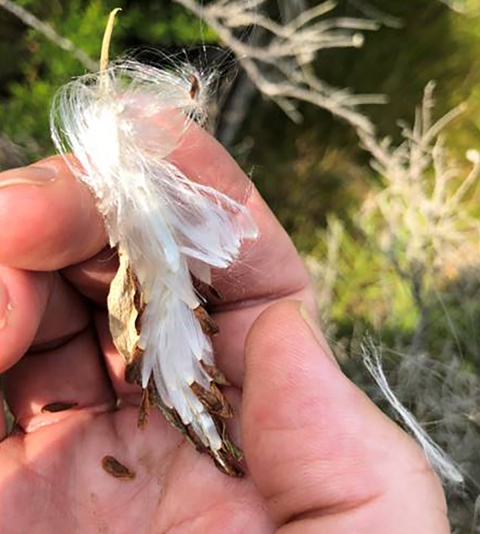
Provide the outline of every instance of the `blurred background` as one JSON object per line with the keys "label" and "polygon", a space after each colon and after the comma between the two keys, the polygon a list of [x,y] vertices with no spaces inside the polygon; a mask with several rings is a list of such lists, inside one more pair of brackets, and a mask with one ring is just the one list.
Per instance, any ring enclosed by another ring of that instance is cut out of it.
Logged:
{"label": "blurred background", "polygon": [[361,359],[381,353],[388,378],[400,400],[411,410],[430,435],[450,454],[467,479],[462,487],[448,487],[451,518],[455,533],[479,533],[480,485],[480,302],[479,251],[480,93],[480,0],[337,0],[219,0],[211,2],[191,0],[144,2],[137,0],[0,0],[0,170],[25,164],[52,153],[48,121],[50,103],[55,91],[72,77],[95,69],[107,15],[115,6],[124,8],[117,20],[111,49],[113,57],[142,47],[162,51],[162,55],[190,61],[206,72],[215,72],[211,128],[253,180],[305,258],[317,288],[320,313],[330,342],[347,372],[387,411],[391,411],[366,371]]}

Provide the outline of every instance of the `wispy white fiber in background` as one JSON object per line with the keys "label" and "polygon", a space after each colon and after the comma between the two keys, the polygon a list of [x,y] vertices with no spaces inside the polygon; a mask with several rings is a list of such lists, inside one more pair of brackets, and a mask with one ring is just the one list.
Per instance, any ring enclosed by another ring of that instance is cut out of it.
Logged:
{"label": "wispy white fiber in background", "polygon": [[382,359],[380,350],[375,344],[371,338],[365,338],[361,345],[362,356],[364,364],[380,390],[394,412],[407,429],[415,438],[422,448],[431,465],[444,481],[455,484],[459,484],[463,482],[464,478],[461,472],[448,456],[429,436],[416,419],[400,401],[392,390],[385,375],[382,365]]}

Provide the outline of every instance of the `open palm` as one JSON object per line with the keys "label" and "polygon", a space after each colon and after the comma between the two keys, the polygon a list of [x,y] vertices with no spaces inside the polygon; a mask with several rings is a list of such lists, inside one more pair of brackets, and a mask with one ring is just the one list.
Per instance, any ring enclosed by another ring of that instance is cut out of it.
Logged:
{"label": "open palm", "polygon": [[[216,276],[213,284],[222,297],[212,309],[221,332],[214,341],[218,364],[232,385],[226,392],[237,412],[230,432],[244,450],[247,475],[239,480],[220,473],[207,456],[199,454],[159,413],[152,413],[144,431],[136,428],[140,392],[124,380],[124,363],[111,343],[105,306],[107,290],[116,268],[115,254],[108,249],[102,223],[88,190],[73,178],[60,158],[50,158],[30,167],[0,174],[0,334],[0,372],[6,371],[6,397],[17,423],[9,437],[0,429],[0,533],[4,534],[183,533],[281,533],[437,534],[449,532],[442,489],[415,444],[342,375],[313,319],[314,299],[306,273],[288,237],[236,164],[210,136],[193,127],[171,158],[191,179],[205,182],[238,198],[244,197],[262,232],[259,241],[245,245],[240,262]],[[101,464],[106,456],[114,457],[127,471],[116,476]]]}

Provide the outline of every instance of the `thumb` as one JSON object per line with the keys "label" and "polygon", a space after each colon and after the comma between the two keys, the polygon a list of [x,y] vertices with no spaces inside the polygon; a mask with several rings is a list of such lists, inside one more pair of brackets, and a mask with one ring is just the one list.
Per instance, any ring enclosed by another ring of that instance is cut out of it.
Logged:
{"label": "thumb", "polygon": [[445,534],[449,532],[444,496],[441,486],[422,453],[412,439],[390,420],[341,372],[317,326],[308,317],[300,303],[283,301],[270,307],[254,322],[246,343],[246,372],[242,412],[242,430],[245,455],[251,476],[266,501],[270,514],[279,525],[281,534],[308,533],[338,534],[348,532],[360,534]]}

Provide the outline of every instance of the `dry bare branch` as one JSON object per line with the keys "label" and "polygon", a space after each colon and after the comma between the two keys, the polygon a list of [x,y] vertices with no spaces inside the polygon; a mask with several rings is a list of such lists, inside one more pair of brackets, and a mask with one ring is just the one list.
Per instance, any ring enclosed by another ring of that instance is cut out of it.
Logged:
{"label": "dry bare branch", "polygon": [[[434,123],[431,118],[433,83],[426,87],[422,106],[417,112],[413,128],[403,127],[404,142],[397,147],[393,147],[385,140],[381,142],[365,132],[359,132],[363,145],[373,156],[372,165],[379,174],[383,182],[383,188],[369,196],[363,208],[364,224],[369,227],[368,220],[380,216],[384,226],[380,237],[383,250],[393,257],[409,271],[418,270],[419,266],[428,266],[457,268],[461,262],[476,261],[476,248],[480,235],[480,223],[462,204],[480,175],[480,154],[474,150],[468,150],[466,161],[461,165],[450,157],[442,134],[446,127],[464,110],[464,105],[456,108]],[[470,171],[464,176],[466,164],[470,165]]]}
{"label": "dry bare branch", "polygon": [[[379,26],[378,22],[367,19],[340,17],[322,18],[336,8],[336,1],[328,0],[299,13],[290,20],[282,24],[269,17],[264,10],[268,0],[217,0],[204,5],[196,0],[175,0],[211,27],[225,44],[236,56],[241,65],[260,92],[274,101],[295,121],[302,120],[297,104],[305,102],[327,110],[358,128],[368,132],[374,131],[371,122],[357,110],[359,105],[369,103],[384,103],[384,98],[377,95],[355,95],[329,86],[318,77],[313,68],[312,63],[320,51],[328,48],[359,47],[363,42],[362,32],[376,30]],[[265,34],[261,45],[242,38],[246,29],[260,28]]]}
{"label": "dry bare branch", "polygon": [[375,6],[365,0],[348,0],[348,3],[358,9],[362,14],[371,19],[380,22],[384,26],[396,29],[400,29],[404,26],[404,22],[399,18],[394,16],[379,9]]}

